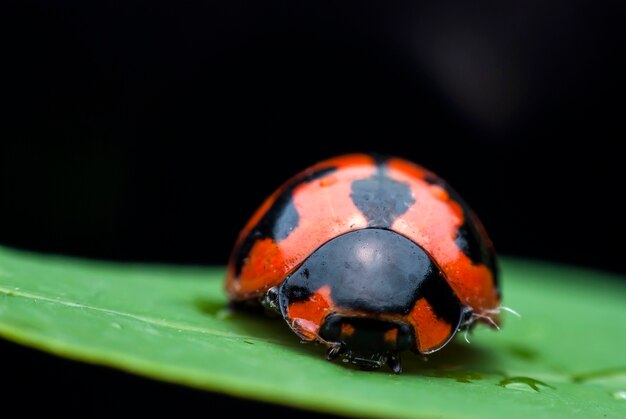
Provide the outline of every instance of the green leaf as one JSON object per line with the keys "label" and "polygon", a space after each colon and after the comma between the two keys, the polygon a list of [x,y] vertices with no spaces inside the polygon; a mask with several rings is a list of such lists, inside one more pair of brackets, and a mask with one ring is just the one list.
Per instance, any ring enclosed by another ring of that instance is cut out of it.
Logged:
{"label": "green leaf", "polygon": [[418,355],[404,354],[404,374],[395,376],[386,371],[364,372],[324,360],[321,346],[301,344],[283,321],[227,311],[222,290],[223,269],[106,263],[32,254],[0,248],[0,336],[66,357],[109,366],[168,381],[249,398],[322,411],[359,416],[464,418],[619,417],[626,416],[626,282],[621,278],[598,272],[509,259],[503,262],[504,303],[523,314],[521,320],[509,315],[501,332],[478,328],[468,345],[461,337],[425,362]]}

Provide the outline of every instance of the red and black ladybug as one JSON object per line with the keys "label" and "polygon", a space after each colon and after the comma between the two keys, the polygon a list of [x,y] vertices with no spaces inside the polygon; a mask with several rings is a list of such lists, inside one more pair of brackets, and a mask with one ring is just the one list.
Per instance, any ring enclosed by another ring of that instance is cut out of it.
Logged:
{"label": "red and black ladybug", "polygon": [[233,251],[228,268],[226,289],[232,303],[258,301],[266,307],[280,313],[294,332],[303,340],[320,342],[328,346],[327,359],[339,357],[365,369],[379,368],[386,362],[395,373],[401,372],[399,353],[405,350],[428,354],[441,349],[462,329],[472,327],[478,320],[497,328],[500,299],[496,258],[492,244],[477,216],[444,181],[428,170],[402,159],[353,154],[322,161],[290,179],[263,203],[242,231]]}

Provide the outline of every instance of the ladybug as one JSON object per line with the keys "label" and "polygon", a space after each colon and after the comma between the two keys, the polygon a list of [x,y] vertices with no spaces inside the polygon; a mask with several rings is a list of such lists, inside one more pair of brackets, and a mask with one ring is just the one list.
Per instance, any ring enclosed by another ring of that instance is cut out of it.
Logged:
{"label": "ladybug", "polygon": [[269,197],[254,214],[241,233],[232,252],[227,271],[226,290],[233,305],[260,305],[281,315],[293,331],[302,341],[317,342],[327,345],[327,360],[338,357],[363,369],[377,369],[387,363],[393,372],[401,373],[400,352],[410,350],[420,354],[430,354],[442,348],[461,330],[469,330],[479,322],[499,328],[500,298],[496,257],[493,245],[477,216],[449,185],[435,174],[420,166],[399,158],[352,154],[329,159],[316,164],[291,178]]}

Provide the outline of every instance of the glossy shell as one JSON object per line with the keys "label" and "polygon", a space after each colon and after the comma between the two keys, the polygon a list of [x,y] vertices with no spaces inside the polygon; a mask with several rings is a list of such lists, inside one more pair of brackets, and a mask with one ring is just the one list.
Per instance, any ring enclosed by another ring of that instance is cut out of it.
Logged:
{"label": "glossy shell", "polygon": [[401,371],[399,353],[407,348],[427,355],[445,346],[461,327],[470,327],[476,320],[495,325],[500,321],[497,315],[500,300],[495,255],[491,242],[475,214],[444,181],[424,168],[398,158],[378,158],[363,154],[354,154],[323,161],[293,177],[266,200],[253,216],[240,235],[229,263],[226,286],[230,299],[234,301],[260,299],[271,308],[280,312],[293,331],[305,340],[324,342],[328,347],[329,360],[341,353],[345,360],[365,368],[378,368],[386,361],[395,373]]}
{"label": "glossy shell", "polygon": [[397,232],[420,246],[431,256],[462,303],[478,313],[497,308],[500,300],[495,255],[492,244],[480,222],[473,212],[445,182],[433,173],[419,166],[399,158],[382,159],[363,154],[353,154],[325,160],[294,176],[269,197],[254,214],[241,233],[231,256],[228,268],[226,288],[230,298],[239,301],[259,297],[270,288],[279,284],[321,245],[344,233],[365,228],[382,228]]}

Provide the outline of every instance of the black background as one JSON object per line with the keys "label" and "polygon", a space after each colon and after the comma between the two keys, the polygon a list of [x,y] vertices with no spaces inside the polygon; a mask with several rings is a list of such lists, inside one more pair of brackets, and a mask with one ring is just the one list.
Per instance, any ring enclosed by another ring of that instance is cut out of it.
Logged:
{"label": "black background", "polygon": [[[236,234],[262,199],[288,177],[317,160],[344,152],[371,151],[402,156],[431,168],[451,183],[480,215],[500,253],[598,268],[625,274],[626,179],[620,147],[626,137],[623,11],[616,2],[553,1],[501,2],[376,2],[292,1],[86,2],[78,1],[11,1],[3,3],[1,16],[4,108],[0,134],[0,243],[28,249],[106,259],[224,265]],[[80,380],[61,377],[50,393],[82,392],[76,381],[96,382],[109,372],[74,365]],[[147,393],[158,385],[116,374],[113,385]],[[174,403],[190,396],[197,404],[206,402],[202,395],[182,396],[184,390],[159,390]],[[13,357],[38,357],[10,346]],[[34,365],[19,373],[35,378],[39,370]],[[48,368],[60,368],[54,358],[42,357]]]}

